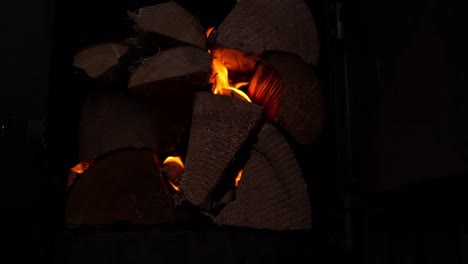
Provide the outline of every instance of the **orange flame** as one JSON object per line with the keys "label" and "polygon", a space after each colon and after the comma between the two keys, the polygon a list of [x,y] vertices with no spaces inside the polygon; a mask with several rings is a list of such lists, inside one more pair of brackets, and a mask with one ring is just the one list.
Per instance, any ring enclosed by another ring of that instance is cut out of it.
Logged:
{"label": "orange flame", "polygon": [[206,34],[205,32],[206,36],[206,38],[208,38],[212,32],[215,28],[216,27],[210,27],[206,30]]}
{"label": "orange flame", "polygon": [[213,85],[212,92],[215,94],[237,97],[251,103],[251,99],[243,91],[238,88],[249,83],[245,82],[242,82],[232,85],[229,83],[228,72],[227,68],[220,62],[216,58],[212,58],[212,66],[213,74],[211,78]]}
{"label": "orange flame", "polygon": [[79,163],[70,169],[67,180],[67,184],[66,188],[68,189],[75,181],[77,179],[78,175],[82,174],[92,165],[93,161],[84,161]]}
{"label": "orange flame", "polygon": [[71,169],[74,173],[81,174],[85,172],[83,171],[86,171],[92,163],[92,161],[84,161],[79,163],[72,168]]}
{"label": "orange flame", "polygon": [[[231,85],[228,74],[228,70],[223,63],[219,61],[216,57],[213,57],[211,63],[212,75],[209,82],[213,83],[212,92],[215,94],[217,94],[229,96],[236,97],[251,103],[252,102],[248,95],[238,88],[248,84],[248,82],[241,82]],[[208,37],[214,29],[214,27],[210,27],[206,32],[206,37]],[[207,51],[211,54],[211,49]]]}
{"label": "orange flame", "polygon": [[163,165],[166,165],[171,163],[175,163],[184,169],[185,167],[184,163],[183,162],[179,156],[168,156],[163,163]]}
{"label": "orange flame", "polygon": [[[183,169],[185,169],[185,166],[180,156],[169,156],[164,160],[163,165],[167,165],[173,163],[171,164],[175,164],[179,166]],[[178,186],[169,179],[168,180],[168,181],[171,186],[175,191],[179,191],[179,186]]]}
{"label": "orange flame", "polygon": [[178,186],[173,183],[171,182],[173,181],[168,180],[169,183],[174,190],[178,192],[179,190],[179,186]]}
{"label": "orange flame", "polygon": [[236,175],[235,184],[236,189],[239,185],[239,183],[242,177],[243,171],[244,170],[240,170],[237,176]]}

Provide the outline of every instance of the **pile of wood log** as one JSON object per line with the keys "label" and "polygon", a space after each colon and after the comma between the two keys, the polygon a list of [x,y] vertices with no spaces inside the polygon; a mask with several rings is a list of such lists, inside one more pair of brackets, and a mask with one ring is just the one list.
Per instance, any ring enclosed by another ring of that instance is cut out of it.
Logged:
{"label": "pile of wood log", "polygon": [[[75,225],[125,223],[134,224],[157,224],[192,221],[189,212],[197,211],[216,225],[278,230],[310,229],[312,225],[312,213],[306,181],[290,144],[290,138],[297,144],[310,145],[315,143],[322,130],[325,120],[323,91],[314,69],[318,62],[319,52],[318,34],[309,8],[303,0],[242,0],[237,3],[222,23],[209,29],[202,26],[197,17],[175,0],[142,8],[128,16],[134,20],[136,36],[118,43],[101,43],[81,49],[74,57],[73,66],[85,76],[101,84],[102,90],[90,91],[81,113],[80,134],[80,160],[89,164],[88,169],[73,177],[69,184],[66,209],[66,223]],[[212,68],[215,59],[229,72],[229,83],[244,83],[238,90],[248,96],[250,102],[233,93],[217,94],[213,92],[213,81],[218,73]],[[180,161],[171,161],[169,157],[178,157]]]}

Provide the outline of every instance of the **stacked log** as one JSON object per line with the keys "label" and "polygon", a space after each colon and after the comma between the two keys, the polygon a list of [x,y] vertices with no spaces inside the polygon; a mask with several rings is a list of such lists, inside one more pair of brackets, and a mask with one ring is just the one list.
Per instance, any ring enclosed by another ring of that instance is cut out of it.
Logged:
{"label": "stacked log", "polygon": [[173,1],[167,1],[169,2],[144,7],[139,9],[137,14],[133,14],[132,16],[135,22],[135,30],[142,35],[146,33],[155,33],[185,43],[204,49],[206,49],[205,30],[196,16],[191,13],[179,4]]}
{"label": "stacked log", "polygon": [[[89,162],[86,170],[74,175],[69,184],[67,204],[67,223],[76,225],[89,224],[112,224],[123,222],[134,224],[158,224],[191,221],[193,209],[219,226],[236,226],[259,229],[286,230],[311,229],[312,213],[306,181],[287,137],[293,139],[296,144],[312,145],[317,141],[325,122],[324,93],[315,70],[319,56],[319,42],[314,20],[306,3],[300,0],[285,1],[243,0],[238,2],[220,25],[216,25],[206,34],[197,17],[174,1],[143,7],[135,13],[127,13],[133,19],[136,36],[121,43],[103,43],[81,50],[74,58],[74,67],[81,70],[89,77],[113,87],[126,87],[126,92],[116,89],[91,91],[82,109],[80,128],[80,162]],[[243,88],[249,101],[233,92],[214,94],[214,79],[218,74],[212,63],[214,59],[230,73],[226,84],[247,83]],[[170,156],[178,156],[180,161],[170,161]]]}
{"label": "stacked log", "polygon": [[124,67],[121,67],[123,58],[129,53],[129,46],[125,44],[116,42],[110,42],[106,43],[101,43],[84,48],[80,50],[74,55],[72,66],[79,70],[83,71],[86,76],[92,79],[97,80],[100,84],[108,86],[109,85],[113,85],[123,81],[126,77]]}
{"label": "stacked log", "polygon": [[290,0],[286,1],[276,0],[243,0],[238,2],[228,15],[218,27],[216,39],[216,44],[223,47],[260,55],[267,51],[275,51],[291,53],[299,56],[307,63],[317,65],[319,56],[319,41],[314,19],[308,6],[303,0]]}
{"label": "stacked log", "polygon": [[167,186],[159,173],[159,168],[154,160],[152,151],[133,149],[119,151],[98,160],[78,178],[68,192],[65,219],[66,225],[82,226],[105,225],[143,225],[168,224],[186,222],[190,216],[187,212],[176,209]]}
{"label": "stacked log", "polygon": [[290,135],[299,143],[305,145],[311,145],[316,141],[323,129],[325,122],[325,97],[318,76],[315,71],[314,68],[296,56],[288,54],[277,53],[275,54],[268,54],[263,57],[249,85],[248,94],[252,99],[252,101],[264,106],[269,119],[277,121],[285,132]]}
{"label": "stacked log", "polygon": [[235,97],[223,96],[205,92],[198,92],[195,99],[187,156],[185,162],[185,173],[181,182],[181,191],[179,200],[186,201],[195,206],[206,211],[210,209],[213,192],[229,175],[231,166],[235,166],[234,162],[240,159],[249,143],[251,138],[256,136],[262,124],[262,108],[257,105],[248,103]]}
{"label": "stacked log", "polygon": [[233,201],[227,204],[214,218],[214,222],[220,225],[225,225],[275,230],[302,230],[311,228],[312,216],[307,187],[300,167],[288,143],[282,134],[271,123],[266,123],[258,136],[258,142],[254,145],[250,158],[244,168],[242,176]]}

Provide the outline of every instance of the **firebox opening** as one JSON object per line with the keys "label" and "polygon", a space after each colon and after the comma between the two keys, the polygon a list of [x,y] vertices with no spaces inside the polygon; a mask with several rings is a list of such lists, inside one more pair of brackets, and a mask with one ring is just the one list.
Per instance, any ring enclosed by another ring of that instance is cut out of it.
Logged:
{"label": "firebox opening", "polygon": [[[302,189],[308,180],[302,170],[305,164],[298,164],[300,154],[295,145],[314,146],[323,125],[324,107],[322,85],[315,72],[317,36],[315,32],[302,29],[304,37],[291,44],[296,35],[279,32],[292,40],[276,43],[270,35],[265,35],[266,42],[255,36],[265,30],[252,23],[256,31],[241,24],[256,18],[244,15],[253,7],[238,1],[222,20],[202,25],[182,3],[169,1],[164,3],[140,7],[137,11],[128,13],[132,27],[124,38],[80,45],[73,54],[73,65],[80,73],[74,76],[95,83],[93,90],[89,89],[80,114],[80,157],[74,164],[82,164],[106,153],[131,146],[153,149],[162,173],[171,188],[178,196],[216,218],[223,207],[219,205],[228,193],[233,193],[230,201],[237,202],[237,187],[245,191],[236,180],[241,171],[246,181],[257,166],[262,166],[262,158],[252,158],[251,151],[256,150],[270,163],[278,146],[296,152],[290,157],[292,168],[283,168],[277,164],[271,164],[259,171],[267,177],[287,176],[293,171],[299,179],[296,188]],[[285,15],[268,12],[269,8],[274,10],[280,2],[254,7],[260,16]],[[315,24],[310,14],[300,12],[295,19],[313,28]],[[174,154],[183,158],[185,167],[175,164],[164,164],[165,160]],[[286,185],[280,186],[288,181],[279,177],[278,188],[283,188],[287,196],[293,195]],[[253,169],[244,171],[245,167],[256,159]],[[243,40],[232,39],[233,34],[243,35]],[[308,5],[297,0],[304,10],[308,9]],[[206,92],[212,92],[215,96],[200,96]],[[312,50],[304,49],[303,45],[312,45]],[[258,147],[259,141],[267,145]],[[112,90],[117,88],[120,92],[116,94]],[[197,182],[204,183],[196,188]],[[70,178],[76,177],[76,171]],[[106,92],[101,92],[105,86]]]}
{"label": "firebox opening", "polygon": [[[242,50],[229,44],[228,31],[238,29],[232,22],[222,25],[229,14],[243,14],[238,11],[231,13],[240,0],[209,4],[226,10],[225,15],[215,21],[208,9],[191,14],[204,15],[201,30],[175,26],[177,30],[155,33],[150,32],[136,33],[131,20],[114,24],[111,30],[74,25],[74,30],[81,32],[82,39],[75,42],[76,36],[60,40],[71,47],[57,50],[58,56],[83,59],[81,66],[92,65],[94,71],[102,74],[95,78],[87,70],[72,73],[70,68],[61,70],[57,83],[69,85],[77,95],[67,107],[75,116],[66,122],[73,123],[62,166],[69,170],[77,164],[93,161],[81,175],[91,187],[92,177],[101,180],[102,188],[114,172],[129,181],[118,186],[130,185],[132,162],[137,162],[140,166],[135,172],[144,171],[161,192],[159,197],[149,190],[147,194],[140,196],[136,192],[123,198],[112,192],[126,208],[115,207],[113,212],[123,218],[122,214],[137,223],[150,223],[154,221],[160,224],[180,223],[193,215],[173,213],[173,208],[189,208],[208,216],[214,226],[225,228],[238,227],[253,231],[297,230],[306,234],[319,229],[326,217],[325,205],[319,202],[329,185],[314,186],[317,179],[324,179],[332,173],[333,161],[333,131],[322,123],[323,107],[331,107],[320,101],[321,92],[308,90],[327,88],[326,78],[318,73],[314,55],[304,46],[295,43],[286,51],[260,46],[264,50]],[[164,27],[151,28],[152,23],[165,23],[158,18],[168,14],[157,9],[143,9],[138,12],[140,28],[158,30]],[[164,218],[157,220],[154,211],[148,210],[159,200],[165,205],[159,208]],[[80,203],[76,198],[74,205],[74,221],[79,221]],[[172,6],[180,18],[177,22],[186,21],[184,17],[189,15]],[[98,201],[111,201],[97,197],[95,202],[89,202],[88,206],[101,206]],[[188,1],[173,1],[201,10]],[[190,30],[184,37],[176,34],[180,30]],[[103,171],[114,169],[116,163],[121,170],[110,173]],[[130,156],[131,148],[134,154],[143,160],[137,161]],[[206,36],[206,28],[213,27],[217,29]],[[119,12],[141,8],[128,8],[129,4]],[[193,39],[181,39],[193,33]],[[144,148],[152,153],[136,151]],[[150,187],[136,184],[135,188]],[[306,46],[314,44],[313,37]],[[307,13],[303,19],[309,22]],[[222,80],[220,72],[226,73]],[[282,5],[281,0],[273,4]],[[99,56],[106,59],[95,60]],[[115,16],[112,21],[120,20]]]}

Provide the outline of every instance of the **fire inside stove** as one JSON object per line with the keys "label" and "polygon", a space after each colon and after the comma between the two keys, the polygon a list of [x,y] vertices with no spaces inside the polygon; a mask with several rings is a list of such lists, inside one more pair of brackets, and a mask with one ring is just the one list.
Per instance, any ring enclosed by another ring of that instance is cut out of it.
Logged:
{"label": "fire inside stove", "polygon": [[[313,145],[324,124],[323,96],[314,67],[318,58],[318,41],[313,18],[306,4],[302,0],[285,1],[264,1],[244,0],[238,2],[221,24],[204,30],[194,15],[173,1],[141,8],[137,13],[128,13],[134,22],[138,36],[118,43],[100,43],[82,50],[75,55],[73,66],[104,87],[115,87],[117,81],[127,80],[128,93],[107,89],[90,94],[82,109],[80,131],[80,163],[71,169],[68,182],[67,223],[76,225],[113,223],[121,221],[132,223],[164,223],[187,219],[186,214],[179,215],[186,207],[195,208],[216,224],[278,230],[311,229],[311,212],[307,184],[290,144]],[[128,72],[128,78],[115,78],[123,73]]]}
{"label": "fire inside stove", "polygon": [[[243,91],[239,88],[248,84],[248,82],[239,82],[232,84],[232,82],[229,78],[228,70],[224,64],[217,57],[213,57],[211,63],[212,74],[210,77],[210,82],[213,83],[212,93],[217,94],[229,96],[238,97],[248,102],[252,102],[248,95]],[[215,27],[212,27],[207,30],[207,37],[209,38]],[[212,50],[208,49],[208,53],[212,54]]]}

